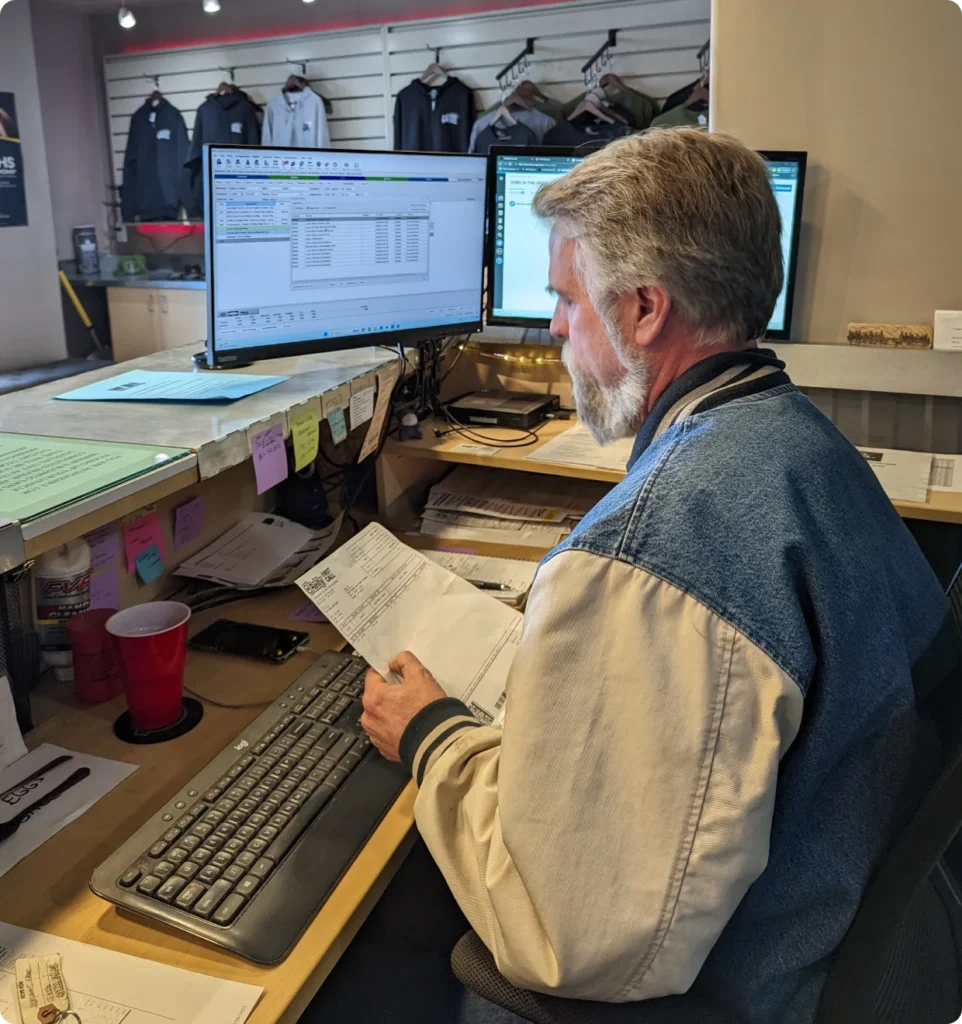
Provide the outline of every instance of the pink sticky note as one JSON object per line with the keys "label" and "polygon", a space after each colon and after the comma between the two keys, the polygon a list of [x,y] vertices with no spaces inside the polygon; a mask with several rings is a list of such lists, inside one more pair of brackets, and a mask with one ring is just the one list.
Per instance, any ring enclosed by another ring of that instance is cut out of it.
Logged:
{"label": "pink sticky note", "polygon": [[91,558],[91,571],[95,572],[119,559],[120,553],[120,536],[115,524],[109,524],[85,535],[85,539],[90,550]]}
{"label": "pink sticky note", "polygon": [[251,436],[251,446],[258,494],[261,494],[288,478],[288,464],[284,441],[283,425],[275,424],[269,428]]}
{"label": "pink sticky note", "polygon": [[136,559],[144,551],[156,544],[161,558],[165,558],[165,549],[160,521],[157,511],[152,511],[146,515],[123,525],[123,539],[128,573],[133,573],[136,569]]}
{"label": "pink sticky note", "polygon": [[174,536],[174,550],[178,551],[183,547],[199,538],[202,532],[204,521],[204,497],[198,497],[175,509]]}
{"label": "pink sticky note", "polygon": [[112,566],[92,575],[90,582],[90,609],[111,609],[120,610],[122,606],[120,601],[119,584],[117,569]]}
{"label": "pink sticky note", "polygon": [[326,623],[329,621],[317,607],[309,599],[297,607],[288,617],[292,619],[316,623]]}

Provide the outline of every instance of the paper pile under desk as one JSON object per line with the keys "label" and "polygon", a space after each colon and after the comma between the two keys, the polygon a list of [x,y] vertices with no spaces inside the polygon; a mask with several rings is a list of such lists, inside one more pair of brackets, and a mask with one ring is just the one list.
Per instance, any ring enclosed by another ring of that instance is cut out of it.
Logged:
{"label": "paper pile under desk", "polygon": [[420,526],[420,533],[449,540],[466,541],[470,540],[550,549],[566,537],[577,523],[609,490],[608,485],[586,481],[461,465],[430,490]]}
{"label": "paper pile under desk", "polygon": [[408,547],[377,523],[371,524],[296,582],[356,650],[385,678],[392,678],[388,665],[397,654],[408,649],[428,668],[448,695],[462,699],[484,724],[497,723],[504,709],[507,676],[521,637],[522,615],[433,562],[421,552]]}
{"label": "paper pile under desk", "polygon": [[20,1020],[15,980],[15,963],[18,958],[60,953],[72,1011],[86,1024],[242,1024],[249,1017],[262,993],[262,988],[218,979],[45,933],[28,930],[0,922],[0,1018],[12,1023]]}
{"label": "paper pile under desk", "polygon": [[604,446],[597,444],[586,425],[576,424],[527,455],[526,461],[579,466],[620,472],[625,471],[634,446],[635,437],[624,438]]}

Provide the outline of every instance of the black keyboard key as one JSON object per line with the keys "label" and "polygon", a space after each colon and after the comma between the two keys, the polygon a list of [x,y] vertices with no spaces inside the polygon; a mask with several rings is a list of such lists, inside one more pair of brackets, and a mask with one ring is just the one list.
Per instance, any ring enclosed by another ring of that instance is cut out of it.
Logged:
{"label": "black keyboard key", "polygon": [[225,823],[237,827],[246,823],[248,814],[239,810],[235,810],[230,813]]}
{"label": "black keyboard key", "polygon": [[211,803],[215,802],[221,796],[221,790],[215,787],[211,787],[204,795],[205,800]]}
{"label": "black keyboard key", "polygon": [[[255,876],[260,879],[265,879],[276,866],[274,861],[266,857],[261,859],[250,869],[250,874]],[[241,891],[239,886],[238,891]]]}
{"label": "black keyboard key", "polygon": [[297,738],[299,738],[309,731],[312,724],[302,718],[293,725],[288,734]]}
{"label": "black keyboard key", "polygon": [[162,841],[158,841],[152,846],[148,852],[148,855],[153,858],[159,858],[166,850],[169,844]]}
{"label": "black keyboard key", "polygon": [[205,886],[197,882],[190,882],[181,892],[177,897],[175,901],[176,906],[182,909],[189,910],[198,899],[206,891]]}
{"label": "black keyboard key", "polygon": [[215,852],[219,851],[226,841],[226,837],[214,835],[212,835],[205,840],[201,849],[206,849],[212,854]]}
{"label": "black keyboard key", "polygon": [[266,769],[268,772],[275,767],[277,761],[274,757],[267,755],[260,758],[257,763],[257,766]]}
{"label": "black keyboard key", "polygon": [[277,790],[280,793],[284,794],[292,792],[296,788],[297,784],[294,780],[289,779],[285,779],[278,785]]}
{"label": "black keyboard key", "polygon": [[199,865],[204,865],[209,861],[213,854],[212,850],[201,847],[192,854],[190,860]]}
{"label": "black keyboard key", "polygon": [[218,852],[220,853],[215,854],[211,861],[211,864],[222,869],[232,862],[234,854],[224,851]]}
{"label": "black keyboard key", "polygon": [[246,776],[239,780],[237,784],[239,788],[245,792],[245,793],[252,789],[257,785],[257,781]]}
{"label": "black keyboard key", "polygon": [[232,857],[243,850],[245,845],[245,840],[235,837],[227,841],[222,852],[228,854]]}
{"label": "black keyboard key", "polygon": [[355,737],[350,735],[343,735],[328,752],[328,756],[338,761],[343,756],[350,751],[353,746],[355,741]]}
{"label": "black keyboard key", "polygon": [[191,834],[201,839],[206,838],[213,830],[214,826],[205,822],[202,822],[195,825],[191,831]]}
{"label": "black keyboard key", "polygon": [[325,724],[332,725],[336,722],[340,715],[340,713],[332,709],[325,712],[320,716],[319,721]]}
{"label": "black keyboard key", "polygon": [[268,819],[268,816],[259,812],[250,816],[248,820],[248,825],[256,829],[258,829],[265,825]]}
{"label": "black keyboard key", "polygon": [[247,772],[247,777],[252,778],[259,782],[267,773],[267,770],[258,766],[254,766]]}
{"label": "black keyboard key", "polygon": [[188,809],[187,813],[196,820],[209,809],[203,802],[198,802]]}
{"label": "black keyboard key", "polygon": [[256,835],[256,829],[248,824],[239,828],[235,834],[235,838],[244,842],[248,841]]}
{"label": "black keyboard key", "polygon": [[305,734],[304,739],[312,744],[316,743],[324,734],[325,730],[322,727],[315,724],[311,726],[307,733]]}
{"label": "black keyboard key", "polygon": [[213,919],[215,923],[222,925],[229,925],[242,907],[245,901],[244,897],[232,892],[223,902],[214,915]]}
{"label": "black keyboard key", "polygon": [[166,855],[166,859],[175,865],[178,865],[188,858],[188,851],[183,848],[178,846],[171,850]]}
{"label": "black keyboard key", "polygon": [[255,758],[253,755],[249,754],[243,757],[238,763],[243,769],[245,769],[255,762]]}
{"label": "black keyboard key", "polygon": [[312,782],[317,783],[323,782],[328,773],[320,768],[315,768],[307,775],[307,779]]}
{"label": "black keyboard key", "polygon": [[289,816],[293,816],[300,806],[296,803],[291,801],[286,801],[280,808],[280,813]]}
{"label": "black keyboard key", "polygon": [[156,898],[167,903],[171,902],[187,884],[187,880],[180,876],[174,876],[167,880],[156,893]]}
{"label": "black keyboard key", "polygon": [[254,853],[244,852],[237,856],[235,863],[246,871],[249,867],[255,863],[258,858]]}
{"label": "black keyboard key", "polygon": [[259,802],[263,801],[269,794],[271,790],[263,785],[259,785],[250,792],[250,798],[258,801]]}
{"label": "black keyboard key", "polygon": [[181,829],[175,827],[170,829],[161,837],[163,841],[169,844],[177,840],[181,834]]}
{"label": "black keyboard key", "polygon": [[152,873],[164,880],[174,873],[175,865],[168,861],[164,860],[157,863],[152,869]]}
{"label": "black keyboard key", "polygon": [[240,764],[236,764],[227,772],[227,776],[232,779],[236,779],[243,773],[244,769]]}
{"label": "black keyboard key", "polygon": [[232,800],[236,802],[244,799],[246,795],[246,790],[239,785],[235,785],[226,793],[224,799]]}
{"label": "black keyboard key", "polygon": [[272,841],[278,835],[279,829],[273,826],[268,825],[261,829],[258,834],[258,839],[261,839],[268,843]]}
{"label": "black keyboard key", "polygon": [[240,880],[245,875],[245,868],[237,864],[233,864],[226,868],[223,874],[224,879],[232,883]]}
{"label": "black keyboard key", "polygon": [[278,813],[271,818],[269,822],[269,826],[273,827],[278,830],[278,831],[286,826],[289,821],[289,816]]}
{"label": "black keyboard key", "polygon": [[285,776],[289,769],[281,766],[281,764],[279,764],[270,771],[263,781],[270,779],[274,780],[275,783],[281,781]]}
{"label": "black keyboard key", "polygon": [[159,877],[149,874],[142,879],[137,887],[138,891],[146,895],[152,895],[161,884],[162,881]]}
{"label": "black keyboard key", "polygon": [[205,883],[213,883],[218,879],[221,873],[221,869],[211,863],[203,867],[199,873],[198,878]]}
{"label": "black keyboard key", "polygon": [[333,796],[334,790],[323,784],[304,804],[288,825],[273,842],[266,852],[266,856],[275,862],[279,862],[311,823],[316,816]]}
{"label": "black keyboard key", "polygon": [[300,782],[308,773],[309,769],[299,766],[291,770],[288,777],[297,782]]}
{"label": "black keyboard key", "polygon": [[258,801],[257,801],[248,797],[238,805],[237,812],[242,812],[246,815],[254,811],[258,805]]}
{"label": "black keyboard key", "polygon": [[176,874],[187,879],[193,878],[199,871],[199,865],[189,860],[182,863],[177,870]]}
{"label": "black keyboard key", "polygon": [[207,812],[203,818],[203,822],[215,826],[221,823],[226,816],[224,813],[215,809]]}
{"label": "black keyboard key", "polygon": [[263,790],[267,790],[268,793],[277,785],[279,780],[266,776],[261,782],[257,789],[251,792],[251,797],[254,797],[256,792]]}
{"label": "black keyboard key", "polygon": [[298,805],[302,805],[306,802],[310,795],[310,793],[300,789],[290,794],[290,802]]}
{"label": "black keyboard key", "polygon": [[178,845],[182,848],[190,852],[197,848],[201,844],[201,839],[197,836],[192,834],[183,837],[180,841]]}
{"label": "black keyboard key", "polygon": [[268,797],[261,806],[260,813],[276,813],[276,809],[286,800],[286,794],[275,792]]}
{"label": "black keyboard key", "polygon": [[363,754],[357,751],[353,750],[345,755],[338,764],[338,767],[350,771],[359,763],[363,756]]}
{"label": "black keyboard key", "polygon": [[178,820],[175,824],[182,831],[190,827],[193,823],[195,819],[191,814],[186,814]]}
{"label": "black keyboard key", "polygon": [[226,822],[216,828],[211,838],[218,837],[226,841],[228,839],[234,834],[235,826]]}
{"label": "black keyboard key", "polygon": [[342,768],[339,767],[330,773],[324,785],[329,785],[336,789],[338,787],[347,779],[349,772]]}
{"label": "black keyboard key", "polygon": [[247,852],[259,855],[265,851],[269,844],[264,840],[258,837],[250,841],[247,848]]}
{"label": "black keyboard key", "polygon": [[193,913],[205,919],[211,915],[231,889],[233,884],[223,879],[218,879],[193,907]]}
{"label": "black keyboard key", "polygon": [[136,883],[142,877],[142,870],[135,866],[126,871],[119,881],[119,884],[125,888],[128,888]]}
{"label": "black keyboard key", "polygon": [[236,893],[247,898],[254,894],[261,884],[261,879],[251,874],[249,874],[236,885]]}
{"label": "black keyboard key", "polygon": [[253,753],[259,755],[263,753],[267,748],[267,744],[264,742],[260,742],[252,748]]}
{"label": "black keyboard key", "polygon": [[325,756],[318,765],[318,768],[326,774],[333,770],[337,765],[339,759],[329,756]]}

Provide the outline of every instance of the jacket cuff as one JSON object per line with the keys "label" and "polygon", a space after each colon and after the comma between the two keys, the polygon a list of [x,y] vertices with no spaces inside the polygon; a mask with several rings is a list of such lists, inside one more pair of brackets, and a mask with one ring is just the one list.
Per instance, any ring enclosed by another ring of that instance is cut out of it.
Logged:
{"label": "jacket cuff", "polygon": [[438,755],[465,729],[477,728],[481,725],[462,701],[451,697],[445,697],[437,700],[423,708],[409,723],[400,739],[399,752],[401,762],[412,775],[419,786],[432,760]]}

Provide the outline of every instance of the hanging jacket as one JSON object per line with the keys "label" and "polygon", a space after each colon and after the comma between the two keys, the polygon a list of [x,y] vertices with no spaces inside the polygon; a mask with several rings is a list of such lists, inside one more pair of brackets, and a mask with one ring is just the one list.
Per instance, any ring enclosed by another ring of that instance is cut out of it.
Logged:
{"label": "hanging jacket", "polygon": [[161,221],[178,219],[182,205],[191,216],[197,216],[184,166],[188,145],[186,125],[180,112],[165,98],[155,102],[148,99],[132,116],[125,155],[121,193],[121,212],[124,221]]}
{"label": "hanging jacket", "polygon": [[394,149],[425,152],[468,152],[475,109],[473,93],[462,81],[452,75],[442,85],[428,86],[416,79],[398,93],[394,113]]}
{"label": "hanging jacket", "polygon": [[201,216],[203,212],[202,150],[204,144],[232,144],[257,145],[260,137],[260,128],[257,116],[257,108],[249,96],[241,90],[236,89],[230,93],[210,94],[197,111],[194,127],[185,162],[188,172],[193,205],[197,212],[195,216]]}
{"label": "hanging jacket", "polygon": [[507,145],[517,147],[524,147],[537,145],[540,141],[535,131],[520,121],[515,125],[503,125],[492,122],[477,135],[474,144],[473,152],[483,155],[488,155],[492,146],[497,145]]}
{"label": "hanging jacket", "polygon": [[635,130],[630,124],[615,123],[611,124],[597,118],[589,112],[584,112],[572,121],[562,120],[544,136],[544,146],[571,146],[576,147],[588,144],[596,146],[606,144],[614,139],[633,134]]}
{"label": "hanging jacket", "polygon": [[306,148],[329,148],[331,143],[326,113],[323,100],[310,87],[298,92],[283,92],[271,99],[266,110],[263,129],[262,144],[283,147]]}

